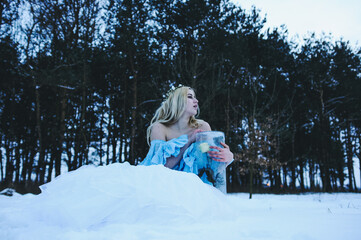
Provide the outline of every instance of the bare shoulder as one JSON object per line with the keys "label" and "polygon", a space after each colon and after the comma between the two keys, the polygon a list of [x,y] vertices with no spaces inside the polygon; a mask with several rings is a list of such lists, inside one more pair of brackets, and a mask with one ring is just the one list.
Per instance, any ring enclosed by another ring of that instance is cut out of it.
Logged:
{"label": "bare shoulder", "polygon": [[166,126],[161,123],[157,122],[153,124],[151,129],[150,140],[166,140],[166,133],[167,129]]}
{"label": "bare shoulder", "polygon": [[203,120],[197,120],[199,124],[200,125],[198,129],[200,129],[206,131],[211,131],[211,128],[209,124],[207,124],[209,123]]}

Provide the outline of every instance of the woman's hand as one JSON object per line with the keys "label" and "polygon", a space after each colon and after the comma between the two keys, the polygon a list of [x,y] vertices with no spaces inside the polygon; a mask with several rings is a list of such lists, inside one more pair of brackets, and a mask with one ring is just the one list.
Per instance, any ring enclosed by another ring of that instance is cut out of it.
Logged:
{"label": "woman's hand", "polygon": [[222,142],[221,141],[221,145],[225,148],[221,148],[216,146],[210,146],[211,149],[215,149],[219,151],[208,151],[209,156],[214,160],[220,162],[224,162],[228,163],[232,161],[233,159],[233,154],[230,150],[229,146]]}
{"label": "woman's hand", "polygon": [[196,134],[200,132],[202,132],[205,130],[197,129],[195,130],[191,133],[188,135],[188,140],[189,144],[191,144],[195,142],[196,140]]}

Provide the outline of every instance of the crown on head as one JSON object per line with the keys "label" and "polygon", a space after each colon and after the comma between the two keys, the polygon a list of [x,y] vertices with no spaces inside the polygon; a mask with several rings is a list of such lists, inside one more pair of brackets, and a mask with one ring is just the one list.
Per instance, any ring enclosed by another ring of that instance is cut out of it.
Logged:
{"label": "crown on head", "polygon": [[165,99],[163,100],[167,100],[170,96],[172,94],[178,89],[184,87],[182,84],[180,84],[176,87],[172,86],[165,95]]}

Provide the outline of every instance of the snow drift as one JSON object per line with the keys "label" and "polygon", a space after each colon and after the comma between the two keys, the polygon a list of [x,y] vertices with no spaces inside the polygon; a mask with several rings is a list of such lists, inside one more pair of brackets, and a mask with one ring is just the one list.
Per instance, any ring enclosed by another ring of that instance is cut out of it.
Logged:
{"label": "snow drift", "polygon": [[54,239],[144,239],[165,240],[180,239],[184,240],[221,239],[233,240],[250,239],[358,239],[361,233],[359,226],[361,219],[361,194],[319,194],[297,195],[254,195],[254,199],[248,200],[248,194],[225,195],[215,188],[204,183],[194,174],[170,170],[162,166],[134,166],[124,163],[99,167],[85,166],[75,171],[64,174],[41,187],[42,191],[40,195],[17,195],[12,197],[0,196],[0,239],[27,239],[31,240]]}
{"label": "snow drift", "polygon": [[205,184],[195,175],[171,170],[161,166],[139,166],[135,167],[128,164],[115,164],[104,167],[85,167],[60,177],[54,181],[41,187],[43,193],[39,196],[41,204],[35,211],[42,212],[40,220],[48,219],[55,215],[59,217],[54,224],[68,227],[95,228],[113,221],[130,224],[151,223],[164,224],[175,218],[181,218],[188,221],[205,218],[217,218],[227,216],[233,212],[227,202],[227,198],[215,188]]}

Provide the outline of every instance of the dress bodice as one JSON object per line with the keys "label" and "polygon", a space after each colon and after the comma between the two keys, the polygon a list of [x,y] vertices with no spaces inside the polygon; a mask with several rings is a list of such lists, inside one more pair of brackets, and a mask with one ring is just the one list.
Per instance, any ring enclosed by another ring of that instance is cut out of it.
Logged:
{"label": "dress bodice", "polygon": [[[197,142],[191,144],[184,152],[182,158],[179,162],[173,169],[175,170],[193,173],[197,175],[206,183],[216,187],[223,192],[226,193],[226,164],[220,162],[214,161],[209,158],[206,153],[202,153],[199,149],[199,145]],[[168,141],[160,140],[155,140],[151,141],[150,149],[147,155],[140,165],[165,165],[168,158],[172,156],[178,156],[182,147],[188,142],[188,135],[181,135],[180,137],[172,139]]]}

